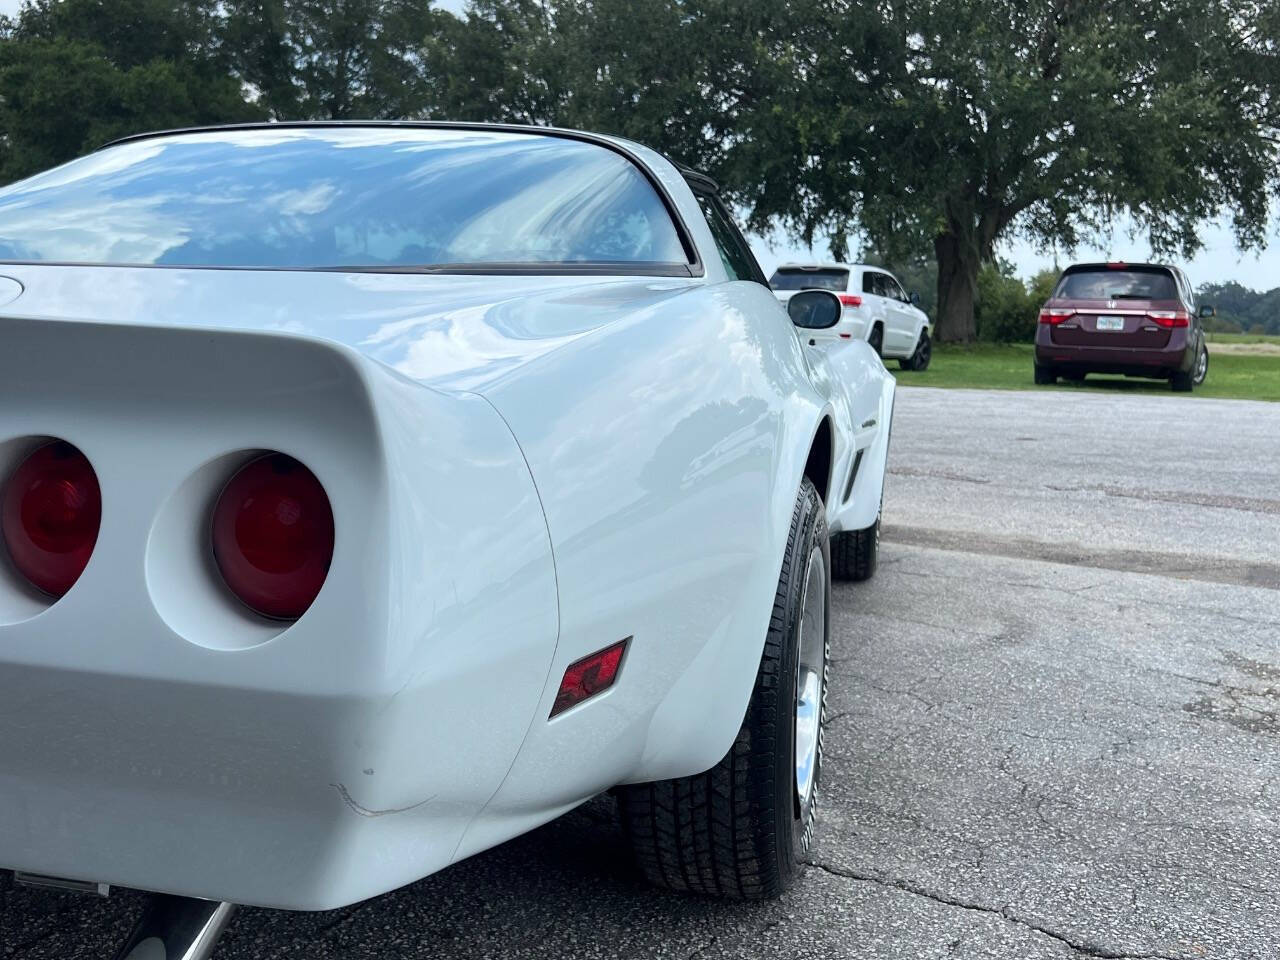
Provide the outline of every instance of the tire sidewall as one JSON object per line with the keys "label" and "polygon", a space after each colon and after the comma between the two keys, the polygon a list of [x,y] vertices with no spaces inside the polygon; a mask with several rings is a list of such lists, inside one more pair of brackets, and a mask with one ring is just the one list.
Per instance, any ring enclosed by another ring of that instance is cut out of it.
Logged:
{"label": "tire sidewall", "polygon": [[924,372],[931,363],[931,340],[927,328],[921,330],[916,349],[911,359],[911,370],[918,372]]}
{"label": "tire sidewall", "polygon": [[[805,499],[797,537],[786,560],[794,572],[785,618],[785,639],[779,673],[779,706],[786,710],[786,716],[777,718],[777,735],[786,741],[775,750],[775,824],[780,874],[787,879],[793,876],[811,849],[820,789],[830,658],[831,559],[823,504],[816,491],[807,480],[801,494]],[[808,799],[802,807],[799,803],[795,784],[796,748],[796,680],[799,638],[809,557],[816,544],[820,547],[826,573],[824,588],[824,627],[818,735],[813,780]]]}

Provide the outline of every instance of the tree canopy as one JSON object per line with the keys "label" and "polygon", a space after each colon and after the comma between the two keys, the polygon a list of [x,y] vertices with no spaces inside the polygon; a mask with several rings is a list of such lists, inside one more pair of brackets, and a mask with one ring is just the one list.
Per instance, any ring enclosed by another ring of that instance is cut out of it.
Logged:
{"label": "tree canopy", "polygon": [[1243,247],[1262,245],[1280,178],[1280,5],[1271,0],[853,0],[472,0],[463,16],[407,0],[33,0],[0,37],[0,177],[15,178],[77,155],[117,135],[150,128],[251,119],[442,118],[509,121],[581,127],[629,135],[713,175],[757,231],[782,229],[807,242],[824,235],[839,258],[858,248],[933,278],[939,338],[972,339],[980,270],[1010,237],[1067,251],[1126,216],[1163,255],[1192,255],[1205,222],[1225,217]]}
{"label": "tree canopy", "polygon": [[17,179],[87,152],[114,138],[143,130],[254,119],[262,115],[243,95],[241,82],[231,73],[217,33],[214,0],[116,0],[108,5],[96,0],[38,0],[25,6],[17,23],[6,25],[0,46],[0,180]]}
{"label": "tree canopy", "polygon": [[1124,211],[1131,215],[1158,252],[1187,255],[1197,250],[1201,224],[1225,213],[1243,245],[1259,245],[1267,227],[1269,191],[1276,186],[1275,37],[1264,40],[1248,27],[1262,5],[1230,0],[1096,0],[1087,4],[1064,0],[890,0],[865,15],[876,20],[877,55],[858,55],[869,29],[850,24],[849,10],[831,10],[825,51],[839,50],[850,62],[824,82],[805,84],[809,97],[794,126],[798,137],[812,136],[823,116],[851,114],[863,122],[823,128],[811,151],[811,162],[781,173],[795,178],[793,206],[756,208],[757,218],[780,214],[805,231],[838,215],[857,225],[890,257],[931,245],[938,264],[938,332],[940,339],[972,339],[978,266],[995,258],[997,242],[1017,232],[1034,243],[1070,248]]}

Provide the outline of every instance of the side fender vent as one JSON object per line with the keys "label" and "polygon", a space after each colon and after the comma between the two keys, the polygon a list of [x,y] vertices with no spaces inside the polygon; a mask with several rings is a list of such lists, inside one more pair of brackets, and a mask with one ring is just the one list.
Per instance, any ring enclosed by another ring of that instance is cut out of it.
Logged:
{"label": "side fender vent", "polygon": [[842,500],[842,504],[847,504],[851,496],[855,481],[857,476],[864,456],[865,450],[861,449],[857,451],[843,495]]}

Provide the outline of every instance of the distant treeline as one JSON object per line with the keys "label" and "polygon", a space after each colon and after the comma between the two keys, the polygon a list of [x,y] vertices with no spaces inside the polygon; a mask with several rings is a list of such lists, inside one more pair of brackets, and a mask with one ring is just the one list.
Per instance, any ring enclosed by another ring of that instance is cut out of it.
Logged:
{"label": "distant treeline", "polygon": [[1218,316],[1207,322],[1206,327],[1212,332],[1280,335],[1280,286],[1264,292],[1256,291],[1233,281],[1222,283],[1206,283],[1197,290],[1201,302],[1215,307]]}

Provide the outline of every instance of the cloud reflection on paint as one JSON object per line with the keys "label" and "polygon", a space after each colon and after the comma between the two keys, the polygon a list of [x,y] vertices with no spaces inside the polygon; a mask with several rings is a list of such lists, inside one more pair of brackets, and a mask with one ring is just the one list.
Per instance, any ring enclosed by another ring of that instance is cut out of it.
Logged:
{"label": "cloud reflection on paint", "polygon": [[626,158],[595,144],[543,135],[419,128],[361,128],[357,127],[197,132],[119,144],[0,190],[0,259],[141,265],[294,268],[325,267],[404,267],[465,263],[686,262],[683,247],[660,197]]}

